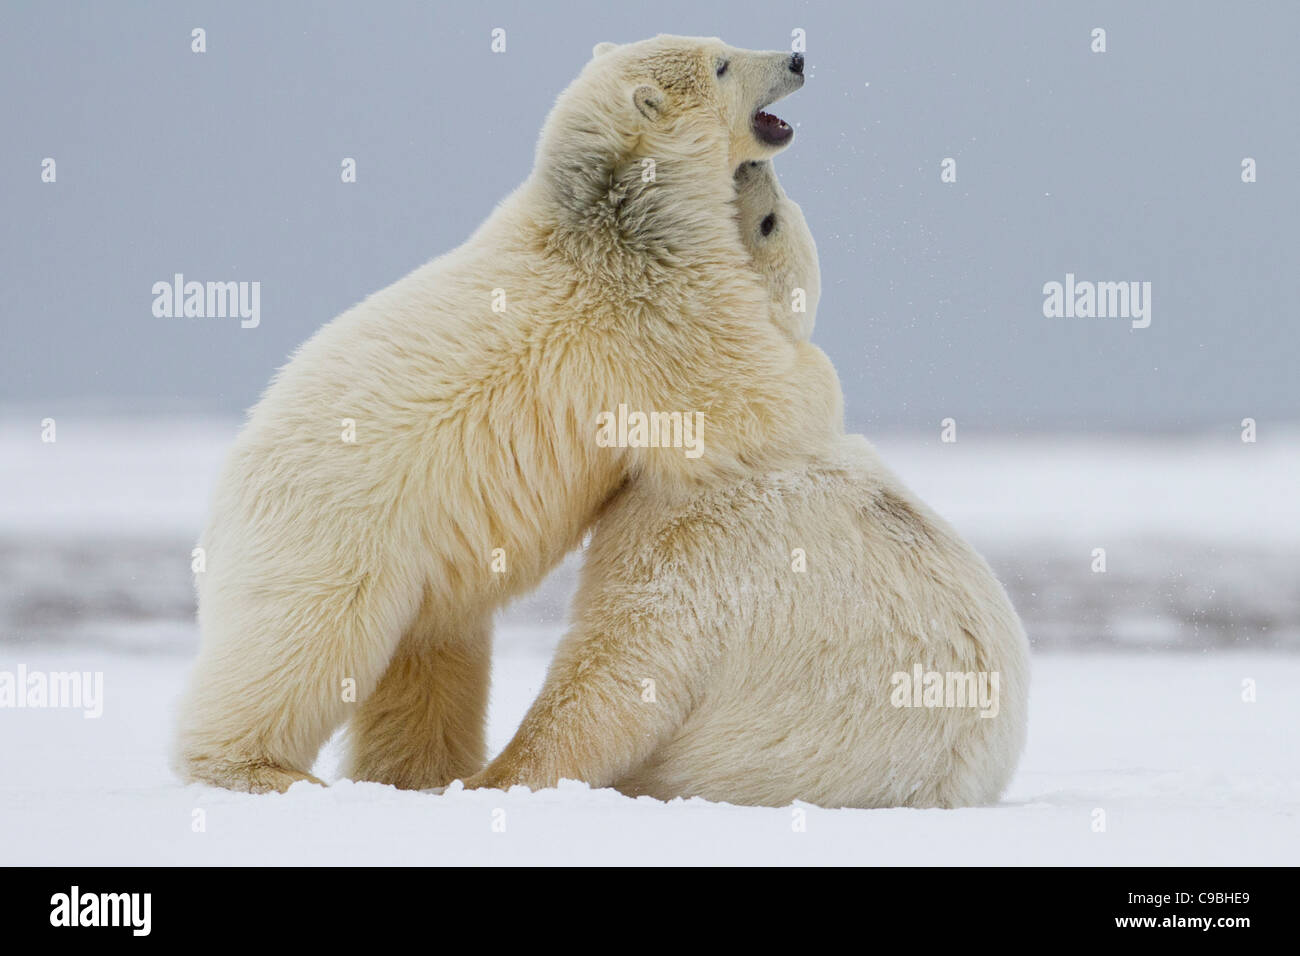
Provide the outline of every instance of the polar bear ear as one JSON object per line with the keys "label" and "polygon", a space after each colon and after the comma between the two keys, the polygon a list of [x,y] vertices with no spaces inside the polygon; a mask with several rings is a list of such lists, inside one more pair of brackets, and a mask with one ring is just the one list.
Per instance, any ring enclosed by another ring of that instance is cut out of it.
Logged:
{"label": "polar bear ear", "polygon": [[662,118],[664,111],[664,95],[661,90],[651,85],[641,84],[633,91],[632,98],[635,107],[644,117],[652,122],[657,122]]}
{"label": "polar bear ear", "polygon": [[592,50],[592,55],[593,59],[603,55],[611,51],[619,45],[612,42],[600,42],[595,45]]}

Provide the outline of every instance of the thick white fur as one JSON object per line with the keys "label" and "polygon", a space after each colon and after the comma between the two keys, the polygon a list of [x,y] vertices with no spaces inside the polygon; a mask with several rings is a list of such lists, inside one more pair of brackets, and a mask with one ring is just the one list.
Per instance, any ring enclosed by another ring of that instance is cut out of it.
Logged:
{"label": "thick white fur", "polygon": [[[409,787],[435,787],[481,768],[491,613],[510,597],[530,588],[577,542],[610,496],[629,479],[643,489],[701,488],[795,459],[825,445],[839,415],[839,387],[824,354],[779,332],[732,217],[733,171],[741,163],[773,154],[750,129],[754,110],[798,87],[786,54],[738,51],[715,40],[663,37],[599,52],[558,100],[541,133],[533,173],[460,248],[418,269],[327,324],[284,367],[250,415],[220,478],[206,532],[207,570],[197,579],[202,647],[179,719],[175,763],[182,777],[250,791],[279,790],[306,778],[322,741],[351,717],[349,775]],[[602,449],[596,442],[598,416],[624,403],[634,410],[705,413],[704,455],[691,460],[678,449]],[[505,313],[493,312],[494,289],[506,295]],[[350,418],[356,442],[342,440]]]}
{"label": "thick white fur", "polygon": [[[984,561],[891,474],[864,438],[840,435],[793,467],[759,472],[730,484],[695,493],[632,483],[607,507],[592,536],[574,609],[574,624],[561,643],[543,689],[506,750],[467,787],[550,786],[567,777],[665,799],[694,796],[738,804],[785,805],[796,799],[830,807],[955,807],[996,801],[1015,768],[1025,738],[1028,683],[1028,643],[1008,599]],[[809,290],[809,313],[779,319],[788,334],[807,337],[819,287],[815,247],[799,208],[785,197],[766,163],[740,170],[738,223],[756,269],[770,285],[774,299],[786,302],[796,285]],[[982,717],[976,707],[899,708],[891,700],[896,672],[910,676],[918,663],[925,672],[998,674],[997,716]],[[764,237],[757,226],[771,210],[776,226]],[[807,557],[801,572],[796,548]]]}
{"label": "thick white fur", "polygon": [[794,340],[805,343],[811,337],[821,290],[819,259],[814,239],[799,205],[788,198],[778,180],[770,162],[753,161],[740,165],[734,176],[737,189],[736,216],[742,239],[751,256],[751,265],[768,289],[774,323]]}

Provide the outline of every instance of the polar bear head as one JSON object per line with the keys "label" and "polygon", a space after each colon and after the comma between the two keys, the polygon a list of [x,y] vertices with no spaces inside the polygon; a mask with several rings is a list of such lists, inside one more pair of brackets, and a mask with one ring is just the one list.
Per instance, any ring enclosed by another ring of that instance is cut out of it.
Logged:
{"label": "polar bear head", "polygon": [[785,194],[769,161],[751,161],[741,164],[734,174],[736,189],[736,212],[742,241],[777,308],[773,313],[781,317],[778,326],[796,341],[807,341],[812,334],[820,292],[820,271],[816,245],[800,207]]}
{"label": "polar bear head", "polygon": [[601,43],[576,80],[560,95],[539,140],[536,169],[561,205],[588,215],[593,207],[634,203],[653,191],[653,184],[667,185],[685,213],[692,200],[714,199],[724,204],[730,197],[729,178],[740,163],[770,158],[791,143],[794,130],[766,107],[804,85],[802,54],[740,50],[717,39],[664,36],[625,45]]}
{"label": "polar bear head", "polygon": [[[767,107],[803,86],[803,54],[747,50],[731,47],[717,39],[662,35],[649,40],[623,45],[598,43],[579,83],[595,83],[606,89],[612,83],[615,94],[607,107],[651,131],[701,135],[713,140],[712,132],[720,128],[726,133],[730,168],[744,161],[769,157],[789,145],[794,130],[778,117],[766,111]],[[635,110],[640,122],[627,115],[628,106]]]}

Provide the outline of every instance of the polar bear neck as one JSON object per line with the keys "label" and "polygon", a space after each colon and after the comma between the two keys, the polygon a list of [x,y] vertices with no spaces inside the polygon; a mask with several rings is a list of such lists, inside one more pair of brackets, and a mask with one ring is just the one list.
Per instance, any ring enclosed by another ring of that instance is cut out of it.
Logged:
{"label": "polar bear neck", "polygon": [[530,184],[536,191],[547,248],[580,274],[653,273],[656,266],[674,269],[729,253],[747,261],[734,224],[734,189],[727,163],[727,141],[722,131],[677,129],[620,131],[591,120],[569,121],[554,117],[538,147],[538,160]]}

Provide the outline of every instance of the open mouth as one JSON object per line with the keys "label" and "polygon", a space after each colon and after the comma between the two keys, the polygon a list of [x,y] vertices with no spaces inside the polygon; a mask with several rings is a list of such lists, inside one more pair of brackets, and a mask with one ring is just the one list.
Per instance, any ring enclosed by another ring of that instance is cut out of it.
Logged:
{"label": "open mouth", "polygon": [[762,142],[772,146],[780,146],[789,142],[793,135],[793,130],[785,121],[759,108],[754,115],[752,122],[752,128],[756,137]]}

